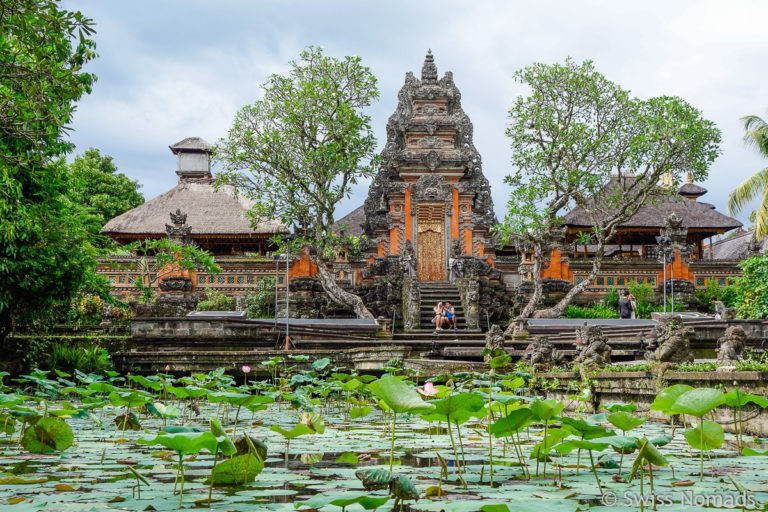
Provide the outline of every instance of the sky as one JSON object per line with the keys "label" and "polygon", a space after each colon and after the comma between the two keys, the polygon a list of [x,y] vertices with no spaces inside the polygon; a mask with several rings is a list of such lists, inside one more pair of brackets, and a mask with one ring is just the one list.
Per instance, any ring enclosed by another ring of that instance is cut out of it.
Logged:
{"label": "sky", "polygon": [[[212,143],[225,136],[238,109],[260,98],[260,86],[270,74],[286,72],[289,63],[308,45],[322,46],[329,56],[358,55],[377,77],[382,98],[368,110],[381,149],[386,138],[385,123],[395,109],[399,90],[409,70],[419,76],[427,48],[433,52],[440,76],[450,70],[462,95],[462,106],[474,124],[474,142],[483,159],[483,170],[491,184],[497,217],[503,218],[509,190],[502,178],[512,172],[510,144],[504,133],[509,105],[527,90],[512,79],[515,71],[536,62],[556,63],[570,56],[577,61],[592,59],[597,70],[639,98],[676,94],[693,105],[722,130],[722,151],[703,186],[710,190],[702,199],[725,213],[728,194],[742,181],[768,164],[741,142],[744,131],[740,117],[751,114],[768,116],[768,30],[768,2],[728,0],[558,1],[398,1],[188,0],[133,0],[129,2],[94,0],[63,0],[64,8],[81,11],[95,21],[98,58],[86,67],[99,78],[92,93],[79,101],[70,138],[79,154],[92,146],[113,157],[120,171],[141,183],[146,200],[166,191],[177,183],[176,158],[167,147],[189,136],[199,136]],[[337,209],[337,219],[363,203],[369,184],[361,182]],[[748,210],[738,218],[747,225]]]}

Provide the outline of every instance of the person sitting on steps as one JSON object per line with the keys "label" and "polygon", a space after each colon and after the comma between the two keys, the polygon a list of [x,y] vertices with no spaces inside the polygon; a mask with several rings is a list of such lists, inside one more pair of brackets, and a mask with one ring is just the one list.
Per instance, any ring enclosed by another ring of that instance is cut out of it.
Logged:
{"label": "person sitting on steps", "polygon": [[432,323],[434,323],[436,328],[434,334],[441,330],[446,320],[444,312],[444,309],[442,301],[439,301],[433,309],[435,316],[432,320]]}
{"label": "person sitting on steps", "polygon": [[444,307],[444,311],[445,319],[448,323],[449,327],[452,326],[454,333],[457,329],[456,326],[456,322],[455,313],[454,309],[450,302],[446,302]]}

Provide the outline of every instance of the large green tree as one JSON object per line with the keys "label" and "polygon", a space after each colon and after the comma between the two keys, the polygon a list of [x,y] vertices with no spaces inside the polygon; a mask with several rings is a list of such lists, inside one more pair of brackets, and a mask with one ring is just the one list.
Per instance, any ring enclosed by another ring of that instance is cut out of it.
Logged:
{"label": "large green tree", "polygon": [[74,186],[67,172],[53,161],[72,148],[64,136],[78,100],[90,91],[96,77],[83,71],[83,66],[95,56],[94,47],[92,21],[78,12],[65,11],[56,0],[11,0],[0,3],[0,340],[15,326],[23,326],[34,320],[50,318],[55,304],[69,301],[77,291],[94,279],[95,256],[90,233],[85,227],[92,219],[85,210],[71,199],[68,192]]}
{"label": "large green tree", "polygon": [[141,186],[136,180],[132,180],[124,174],[119,172],[111,156],[101,154],[97,148],[90,148],[81,155],[77,155],[69,166],[75,186],[72,191],[73,200],[89,208],[98,218],[100,224],[99,229],[111,219],[125,212],[138,206],[144,202],[144,197],[138,190]]}
{"label": "large green tree", "polygon": [[[759,196],[760,203],[755,213],[754,222],[755,237],[760,241],[768,231],[768,166],[756,173],[740,184],[729,196],[727,208],[730,215],[740,214],[744,208]],[[768,122],[755,115],[751,115],[742,118],[746,132],[743,139],[746,145],[756,150],[762,156],[768,160]]]}
{"label": "large green tree", "polygon": [[[616,235],[617,228],[633,216],[644,205],[676,192],[673,186],[667,189],[659,186],[661,175],[669,174],[677,184],[682,174],[690,172],[697,181],[705,178],[709,167],[719,153],[720,132],[713,123],[702,118],[700,112],[680,98],[665,96],[643,100],[632,98],[628,92],[596,71],[590,60],[579,64],[569,59],[561,64],[534,64],[517,72],[514,78],[531,88],[531,94],[517,98],[509,111],[509,124],[506,134],[511,139],[513,172],[504,179],[512,190],[505,219],[497,228],[502,237],[534,253],[531,275],[535,290],[513,326],[531,317],[558,317],[577,294],[586,289],[600,271],[605,247]],[[576,205],[589,216],[593,229],[581,234],[580,242],[595,245],[595,254],[589,276],[576,285],[553,307],[536,311],[542,295],[541,272],[551,251],[563,234],[563,214]]]}
{"label": "large green tree", "polygon": [[279,218],[287,225],[297,227],[298,241],[294,244],[308,250],[311,261],[317,265],[319,278],[325,290],[334,301],[352,308],[359,317],[372,317],[360,298],[339,287],[327,266],[326,257],[334,255],[341,241],[334,233],[335,209],[339,202],[350,194],[351,188],[359,179],[374,176],[373,160],[376,142],[368,116],[362,110],[379,97],[376,78],[358,57],[335,58],[324,55],[321,48],[309,47],[302,52],[298,61],[291,61],[288,73],[272,75],[262,86],[263,98],[238,111],[227,137],[218,143],[216,156],[224,167],[219,180],[231,184],[255,202],[254,218]]}

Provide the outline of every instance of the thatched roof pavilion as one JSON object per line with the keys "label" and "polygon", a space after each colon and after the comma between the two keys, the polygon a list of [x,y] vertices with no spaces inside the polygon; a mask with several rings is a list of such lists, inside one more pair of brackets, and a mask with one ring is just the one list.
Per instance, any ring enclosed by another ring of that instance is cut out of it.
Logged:
{"label": "thatched roof pavilion", "polygon": [[201,138],[191,137],[169,147],[179,158],[179,183],[170,190],[121,215],[112,219],[102,228],[101,233],[110,237],[121,243],[129,243],[136,240],[165,237],[170,213],[180,210],[187,215],[187,225],[191,227],[191,238],[199,246],[215,254],[242,254],[246,252],[264,253],[270,246],[269,238],[276,234],[289,232],[278,220],[264,220],[253,223],[249,213],[254,203],[242,195],[236,194],[234,188],[225,184],[215,189],[213,185],[214,179],[210,171],[210,145]]}
{"label": "thatched roof pavilion", "polygon": [[[682,219],[682,226],[688,229],[687,243],[698,245],[705,239],[741,227],[741,222],[717,211],[713,205],[698,201],[697,198],[705,194],[707,190],[689,181],[679,189],[677,194],[666,194],[657,200],[656,204],[650,203],[643,205],[634,216],[620,226],[615,243],[626,245],[656,245],[655,237],[659,235],[660,229],[664,227],[666,219],[673,213]],[[582,208],[576,207],[563,217],[567,231],[567,241],[572,242],[581,231],[588,231],[592,226],[592,221]]]}

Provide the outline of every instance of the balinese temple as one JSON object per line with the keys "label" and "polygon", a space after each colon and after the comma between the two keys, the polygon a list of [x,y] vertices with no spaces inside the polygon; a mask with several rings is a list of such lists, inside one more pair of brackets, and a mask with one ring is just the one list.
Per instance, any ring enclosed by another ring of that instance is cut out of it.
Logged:
{"label": "balinese temple", "polygon": [[473,125],[461,105],[461,94],[454,83],[452,72],[447,72],[440,80],[432,54],[428,51],[422,68],[420,81],[410,71],[406,74],[405,83],[399,92],[397,109],[388,120],[386,145],[381,154],[382,164],[370,187],[365,205],[338,222],[347,225],[350,233],[362,233],[368,238],[367,255],[371,262],[374,258],[401,254],[409,242],[417,255],[418,281],[443,281],[447,279],[450,255],[469,255],[481,258],[494,265],[495,245],[489,231],[496,222],[488,181],[482,173],[481,158],[473,142]]}
{"label": "balinese temple", "polygon": [[[272,257],[267,255],[275,248],[269,239],[275,235],[288,232],[285,226],[276,220],[259,221],[255,226],[249,213],[254,203],[242,194],[235,194],[234,188],[229,185],[215,186],[210,164],[211,146],[200,137],[189,137],[168,147],[177,158],[178,184],[168,191],[112,219],[102,228],[101,233],[124,245],[138,240],[164,238],[182,229],[192,242],[214,255],[223,272],[214,278],[201,274],[196,276],[195,285],[212,285],[224,292],[238,293],[255,284],[260,277],[274,276]],[[128,292],[133,289],[135,276],[101,265],[99,271],[107,276],[116,288]],[[184,226],[173,226],[171,214],[178,212],[186,218]]]}
{"label": "balinese temple", "polygon": [[[349,234],[366,237],[360,244],[365,256],[349,260],[343,253],[332,267],[339,283],[353,290],[362,282],[383,277],[380,270],[406,252],[415,256],[418,287],[438,287],[449,278],[451,259],[466,263],[487,283],[512,288],[531,277],[525,274],[531,263],[514,246],[500,247],[490,232],[496,221],[488,180],[483,175],[481,158],[473,142],[473,125],[461,106],[461,95],[449,71],[440,78],[432,54],[427,52],[419,79],[409,72],[398,94],[398,106],[387,122],[385,146],[381,154],[381,164],[363,205],[338,221]],[[275,276],[282,287],[284,272],[276,273],[270,238],[288,230],[277,221],[251,223],[251,202],[226,185],[214,189],[210,165],[211,145],[193,136],[169,147],[178,159],[178,184],[167,192],[109,221],[101,232],[124,244],[140,239],[165,237],[183,231],[191,241],[214,255],[223,272],[217,277],[195,274],[195,285],[235,295],[248,292],[261,278]],[[656,237],[669,237],[676,257],[666,274],[690,288],[703,288],[711,279],[723,286],[740,273],[738,259],[759,249],[753,242],[746,251],[743,236],[730,242],[714,242],[714,238],[741,227],[741,222],[717,212],[713,206],[699,200],[707,191],[689,179],[677,192],[644,207],[622,227],[607,251],[600,273],[590,285],[586,294],[598,294],[633,283],[647,283],[658,289],[664,273]],[[584,279],[590,273],[594,247],[575,244],[578,234],[591,228],[588,217],[577,207],[565,216],[565,232],[541,274],[559,290]],[[135,293],[134,276],[102,265],[99,272],[108,276],[118,292]],[[301,285],[311,287],[306,280],[314,277],[315,269],[304,256],[292,262],[289,279],[303,278]],[[170,214],[186,214],[186,224],[169,226]]]}

